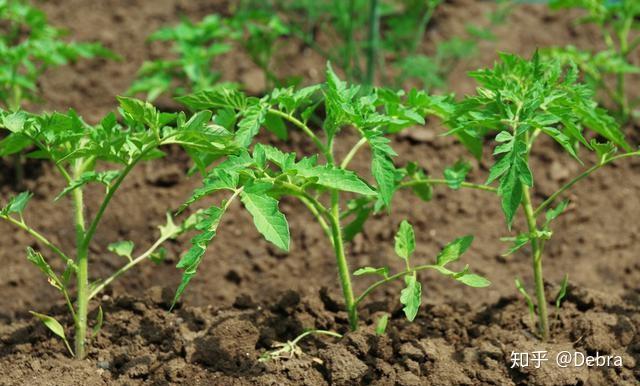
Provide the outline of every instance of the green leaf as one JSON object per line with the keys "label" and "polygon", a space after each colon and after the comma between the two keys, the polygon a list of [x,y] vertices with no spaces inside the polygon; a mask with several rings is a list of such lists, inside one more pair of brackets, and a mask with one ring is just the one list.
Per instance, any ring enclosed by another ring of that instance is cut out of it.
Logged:
{"label": "green leaf", "polygon": [[343,236],[344,240],[348,242],[353,240],[355,236],[363,230],[364,224],[370,216],[373,211],[373,207],[369,205],[369,200],[365,198],[366,199],[355,200],[351,200],[348,205],[350,210],[355,210],[355,218],[344,227],[343,232]]}
{"label": "green leaf", "polygon": [[514,237],[507,237],[501,238],[501,241],[512,242],[512,246],[508,250],[501,255],[506,256],[510,255],[514,253],[526,245],[530,240],[530,235],[527,233],[522,233]]}
{"label": "green leaf", "polygon": [[464,161],[458,161],[454,166],[446,168],[444,171],[444,177],[448,186],[452,189],[456,190],[460,189],[462,183],[465,181],[466,177],[471,169],[471,165]]}
{"label": "green leaf", "polygon": [[151,129],[158,130],[162,124],[160,111],[154,107],[151,103],[133,98],[118,96],[117,99],[123,112],[123,116],[137,122],[142,122]]}
{"label": "green leaf", "polygon": [[66,336],[64,330],[64,328],[57,320],[50,316],[32,311],[28,311],[33,315],[39,319],[46,327],[56,335],[66,341]]}
{"label": "green leaf", "polygon": [[376,192],[372,189],[353,172],[349,170],[342,169],[329,165],[324,165],[311,168],[302,168],[298,170],[298,174],[306,178],[316,178],[315,183],[327,188],[356,193],[369,196],[376,195]]}
{"label": "green leaf", "polygon": [[366,133],[367,140],[372,149],[371,172],[377,183],[379,196],[386,207],[390,206],[393,195],[396,189],[395,179],[396,173],[396,169],[392,157],[398,156],[389,144],[390,140],[377,132],[371,131]]}
{"label": "green leaf", "polygon": [[598,156],[599,161],[600,165],[607,161],[616,153],[617,149],[615,145],[611,142],[599,143],[595,138],[590,141],[591,148],[592,147]]}
{"label": "green leaf", "polygon": [[388,323],[389,314],[385,313],[377,320],[375,331],[376,335],[383,335],[385,334]]}
{"label": "green leaf", "polygon": [[107,248],[109,251],[114,253],[120,256],[128,258],[131,262],[132,258],[132,254],[134,249],[135,244],[131,241],[120,241],[109,244]]}
{"label": "green leaf", "polygon": [[176,267],[184,270],[181,281],[176,291],[172,304],[171,309],[174,307],[189,283],[195,275],[204,255],[207,247],[216,235],[216,231],[224,211],[220,208],[213,206],[203,211],[199,221],[195,228],[202,232],[190,240],[192,246],[181,258]]}
{"label": "green leaf", "polygon": [[395,250],[396,254],[404,260],[408,262],[416,247],[415,236],[413,228],[409,222],[405,220],[403,220],[400,225],[399,229],[395,237]]}
{"label": "green leaf", "polygon": [[440,266],[444,266],[451,262],[457,261],[466,251],[471,245],[473,241],[474,237],[470,235],[460,237],[445,246],[436,257],[436,264]]}
{"label": "green leaf", "polygon": [[406,286],[401,292],[400,301],[404,306],[403,311],[405,312],[406,318],[410,321],[414,320],[418,312],[419,308],[421,304],[421,293],[422,289],[421,284],[417,279],[415,273],[412,275],[405,275],[405,282]]}
{"label": "green leaf", "polygon": [[547,210],[545,214],[545,227],[549,225],[549,224],[563,213],[566,209],[568,207],[569,201],[568,199],[564,199],[559,205],[554,208]]}
{"label": "green leaf", "polygon": [[21,152],[31,144],[31,139],[28,137],[20,133],[12,133],[0,141],[0,157],[3,157]]}
{"label": "green leaf", "polygon": [[277,138],[283,141],[288,140],[288,131],[286,126],[282,118],[278,116],[271,113],[267,113],[265,118],[264,125],[266,129],[275,134]]}
{"label": "green leaf", "polygon": [[517,173],[518,173],[517,168],[511,168],[510,172],[505,175],[501,180],[498,189],[498,193],[502,198],[501,202],[503,211],[504,212],[508,228],[511,229],[511,227],[515,213],[521,204],[523,196],[523,190],[522,183]]}
{"label": "green leaf", "polygon": [[370,267],[364,267],[356,270],[353,274],[354,276],[371,275],[380,275],[384,277],[385,278],[387,278],[389,273],[389,268],[387,267],[376,268]]}
{"label": "green leaf", "polygon": [[63,283],[59,278],[45,259],[41,254],[30,247],[27,247],[27,259],[37,267],[42,272],[46,275],[49,282],[52,286],[59,290],[60,290],[64,287]]}
{"label": "green leaf", "polygon": [[247,148],[252,143],[253,139],[258,132],[265,120],[267,110],[265,105],[259,104],[258,105],[252,106],[243,112],[243,117],[238,124],[238,129],[235,136],[235,141],[241,148]]}
{"label": "green leaf", "polygon": [[57,201],[65,195],[87,184],[92,182],[96,182],[108,186],[120,175],[120,171],[113,170],[99,172],[91,171],[84,172],[78,179],[74,180],[62,191],[55,197],[54,201]]}
{"label": "green leaf", "polygon": [[0,214],[7,215],[13,213],[17,213],[21,215],[23,213],[28,201],[32,198],[33,194],[29,192],[22,192],[17,195],[12,197],[9,201],[5,207],[0,210]]}
{"label": "green leaf", "polygon": [[103,326],[104,316],[102,307],[99,304],[95,324],[92,329],[92,337],[95,338]]}
{"label": "green leaf", "polygon": [[568,274],[565,274],[563,279],[558,293],[556,297],[555,302],[556,310],[560,310],[559,309],[563,300],[566,296],[568,284],[569,277]]}
{"label": "green leaf", "polygon": [[5,128],[13,133],[19,133],[23,132],[25,128],[25,124],[27,121],[27,114],[21,110],[17,112],[8,114],[3,117],[2,124]]}
{"label": "green leaf", "polygon": [[466,285],[471,287],[478,288],[488,287],[491,283],[490,281],[483,277],[479,275],[470,273],[466,273],[461,276],[456,277],[456,280]]}
{"label": "green leaf", "polygon": [[189,226],[187,223],[189,219],[182,225],[176,225],[170,212],[166,213],[166,224],[158,226],[160,233],[160,238],[165,239],[170,239],[174,238],[185,231]]}
{"label": "green leaf", "polygon": [[219,108],[230,108],[236,110],[244,110],[247,104],[247,99],[245,95],[234,89],[230,88],[218,88],[209,90],[196,93],[175,98],[177,101],[196,111],[204,109]]}
{"label": "green leaf", "polygon": [[288,224],[284,215],[279,211],[277,200],[263,193],[259,194],[250,193],[245,190],[241,194],[241,200],[253,218],[256,228],[266,239],[285,251],[289,251],[290,237]]}

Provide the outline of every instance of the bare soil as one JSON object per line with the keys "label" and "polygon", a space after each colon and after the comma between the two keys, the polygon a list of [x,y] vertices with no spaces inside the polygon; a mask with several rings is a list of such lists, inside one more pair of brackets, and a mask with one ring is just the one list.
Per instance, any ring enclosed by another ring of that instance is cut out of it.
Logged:
{"label": "bare soil", "polygon": [[[185,239],[168,245],[168,259],[160,265],[143,264],[114,283],[102,298],[106,321],[85,362],[68,359],[63,345],[28,314],[29,309],[64,318],[63,304],[41,275],[25,258],[25,246],[39,246],[4,222],[0,224],[0,260],[3,266],[0,284],[0,385],[204,384],[209,385],[480,385],[635,385],[640,381],[640,334],[640,262],[639,258],[640,160],[626,160],[594,175],[570,192],[571,209],[554,223],[554,237],[547,245],[544,261],[550,300],[565,273],[570,273],[570,291],[554,322],[554,340],[544,345],[531,335],[528,311],[512,282],[517,275],[531,288],[530,264],[526,250],[508,258],[500,257],[506,246],[499,238],[508,235],[497,199],[483,192],[437,189],[432,202],[424,204],[406,192],[396,195],[392,216],[376,216],[348,248],[351,268],[369,265],[402,268],[393,253],[393,233],[404,217],[415,225],[418,242],[417,258],[429,262],[446,242],[467,233],[477,236],[464,260],[494,283],[486,290],[472,290],[435,275],[423,274],[424,305],[414,323],[405,322],[398,303],[401,282],[379,290],[361,311],[362,329],[339,340],[326,337],[310,338],[302,343],[303,356],[264,364],[256,359],[275,343],[289,340],[308,327],[347,332],[346,316],[342,310],[334,261],[322,232],[300,205],[290,200],[280,204],[292,228],[292,252],[284,255],[263,241],[240,206],[233,206],[179,308],[167,313],[167,303],[182,275],[174,266],[189,241]],[[54,0],[40,3],[55,24],[67,28],[77,40],[100,40],[123,57],[122,62],[89,61],[49,72],[42,83],[46,110],[75,108],[91,123],[115,108],[115,97],[127,88],[143,60],[166,54],[166,46],[145,43],[145,37],[161,25],[177,21],[181,15],[197,18],[211,12],[230,13],[231,4],[217,1],[122,1]],[[114,199],[92,247],[92,276],[97,278],[115,270],[122,262],[106,252],[108,243],[124,239],[136,240],[140,249],[154,241],[166,210],[178,207],[200,182],[184,175],[189,163],[182,153],[171,150],[168,159],[138,168]],[[543,6],[520,6],[497,31],[498,41],[483,43],[478,57],[455,68],[451,76],[451,89],[458,93],[472,92],[474,86],[464,72],[494,62],[497,50],[529,55],[538,47],[569,44],[593,48],[594,31],[571,24],[573,14],[551,13]],[[63,186],[49,166],[33,162],[27,166],[27,188],[36,194],[26,212],[27,221],[62,247],[71,250],[74,238],[68,201],[52,202]],[[434,121],[395,140],[399,164],[413,159],[435,176],[460,158],[470,158],[454,139],[437,136],[443,129]],[[548,141],[533,156],[537,202],[582,169]],[[448,1],[427,33],[430,41],[454,36],[492,7],[489,1]],[[308,82],[321,81],[325,62],[300,44],[282,41],[283,51],[276,59],[279,74],[302,74]],[[624,367],[560,368],[553,364],[553,353],[565,350],[623,356]],[[219,65],[226,78],[248,84],[250,92],[259,93],[263,84],[258,71],[239,53],[224,58]],[[511,351],[549,350],[550,361],[538,369],[510,369]],[[13,193],[9,164],[1,164],[0,195],[3,199]],[[382,311],[392,313],[387,335],[374,335],[373,324]],[[294,132],[288,147],[303,154],[311,148],[306,140]],[[489,158],[476,165],[470,179],[482,182],[490,162]],[[88,190],[88,215],[94,214],[101,190]],[[352,165],[367,171],[368,158],[361,155]],[[346,131],[342,152],[357,139]],[[356,290],[363,290],[368,283],[357,279]],[[628,130],[637,140],[637,128]]]}

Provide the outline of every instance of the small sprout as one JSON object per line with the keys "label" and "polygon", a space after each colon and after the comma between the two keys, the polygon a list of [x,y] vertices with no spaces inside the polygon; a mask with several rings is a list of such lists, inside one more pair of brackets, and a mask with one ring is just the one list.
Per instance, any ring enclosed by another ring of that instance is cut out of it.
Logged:
{"label": "small sprout", "polygon": [[342,338],[341,334],[332,331],[322,330],[307,330],[295,338],[294,340],[283,343],[275,343],[273,346],[274,350],[268,351],[260,355],[259,362],[265,362],[273,360],[291,359],[302,356],[303,352],[299,345],[300,341],[306,337],[312,335],[325,335],[337,338]]}
{"label": "small sprout", "polygon": [[375,331],[376,335],[384,335],[386,331],[388,323],[389,315],[388,313],[384,313],[377,321]]}
{"label": "small sprout", "polygon": [[565,274],[560,286],[560,288],[556,296],[555,303],[556,309],[558,312],[562,303],[562,302],[566,296],[567,292],[568,283],[569,279],[569,275]]}

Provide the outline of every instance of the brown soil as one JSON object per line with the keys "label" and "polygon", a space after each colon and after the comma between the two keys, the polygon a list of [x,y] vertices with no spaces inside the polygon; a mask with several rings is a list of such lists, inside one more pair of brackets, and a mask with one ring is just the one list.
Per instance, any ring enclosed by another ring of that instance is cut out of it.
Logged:
{"label": "brown soil", "polygon": [[[590,385],[637,384],[640,378],[636,363],[640,358],[640,286],[639,240],[640,182],[637,178],[640,160],[628,160],[591,177],[571,193],[572,208],[554,224],[555,235],[545,251],[545,274],[552,298],[563,275],[569,272],[572,285],[554,326],[554,342],[544,345],[531,336],[527,309],[513,286],[513,277],[520,276],[531,289],[530,262],[523,251],[507,259],[500,256],[507,245],[498,240],[507,233],[497,199],[481,192],[437,190],[433,202],[426,204],[403,192],[394,201],[394,216],[376,216],[349,247],[351,267],[387,265],[402,269],[393,255],[393,232],[405,217],[417,227],[418,257],[428,262],[445,242],[468,233],[477,237],[465,260],[494,283],[488,290],[471,290],[434,275],[423,275],[425,305],[414,323],[406,323],[398,306],[400,282],[378,291],[361,313],[363,329],[338,341],[332,338],[311,338],[302,343],[302,357],[260,364],[256,358],[274,343],[292,339],[306,327],[346,331],[345,315],[341,310],[334,262],[321,231],[295,201],[281,203],[292,229],[292,252],[286,256],[268,245],[254,229],[248,215],[238,206],[233,206],[178,310],[168,314],[166,304],[181,276],[174,266],[187,241],[170,243],[168,259],[162,265],[144,264],[115,283],[104,296],[105,324],[85,362],[68,360],[63,345],[28,315],[29,309],[63,317],[64,310],[58,296],[23,255],[25,246],[38,246],[6,224],[0,223],[0,255],[4,268],[0,281],[0,385],[140,384],[289,385],[357,384],[404,385],[446,385],[481,384]],[[43,82],[46,109],[76,108],[90,123],[114,108],[114,96],[126,90],[142,60],[165,54],[166,47],[145,44],[144,38],[159,26],[176,21],[182,13],[194,18],[215,11],[228,12],[227,2],[163,0],[155,1],[110,1],[57,0],[41,3],[55,24],[66,27],[78,40],[100,40],[124,57],[120,63],[88,61],[48,73]],[[152,241],[167,209],[176,208],[199,182],[185,176],[187,159],[175,150],[167,160],[139,168],[116,196],[93,245],[92,275],[100,278],[123,263],[106,254],[106,244],[123,239],[136,240],[140,249]],[[573,26],[569,14],[551,14],[542,6],[518,7],[505,26],[499,27],[497,43],[483,43],[481,56],[456,68],[451,77],[452,90],[461,93],[474,90],[464,71],[493,62],[497,49],[529,55],[535,48],[570,43],[591,48],[594,32]],[[71,249],[74,237],[66,200],[55,204],[51,200],[63,187],[48,165],[29,164],[27,187],[36,194],[26,213],[27,221],[64,248]],[[437,136],[441,128],[435,123],[397,139],[394,146],[401,155],[399,163],[414,159],[435,175],[466,154],[452,139]],[[544,143],[535,155],[532,166],[538,182],[536,199],[542,199],[581,169],[550,143]],[[429,36],[436,39],[460,34],[466,24],[491,8],[487,1],[450,1],[438,15]],[[324,61],[296,44],[282,44],[288,48],[277,59],[280,74],[303,74],[310,82],[322,79]],[[561,369],[552,364],[554,351],[574,350],[623,356],[624,367]],[[238,56],[230,56],[221,63],[226,78],[250,84],[254,93],[261,89],[258,71]],[[510,351],[527,351],[549,349],[551,361],[538,370],[519,371],[510,368]],[[376,337],[371,326],[382,311],[393,314],[387,335]],[[1,198],[12,194],[9,172],[0,176]],[[89,216],[94,213],[101,192],[97,189],[88,191]],[[307,142],[293,132],[290,148],[303,152],[308,149]],[[484,160],[470,178],[481,181],[489,164]],[[366,171],[368,160],[364,156],[355,160],[354,167]],[[345,132],[345,149],[356,137]],[[358,279],[357,291],[367,285]]]}

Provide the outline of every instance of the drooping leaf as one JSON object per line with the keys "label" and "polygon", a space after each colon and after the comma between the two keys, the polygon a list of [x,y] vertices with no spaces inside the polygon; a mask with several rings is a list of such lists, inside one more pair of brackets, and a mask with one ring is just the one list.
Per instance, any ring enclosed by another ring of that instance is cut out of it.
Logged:
{"label": "drooping leaf", "polygon": [[64,327],[54,318],[50,316],[32,311],[28,311],[37,318],[51,331],[56,335],[66,341],[66,336],[64,331]]}
{"label": "drooping leaf", "polygon": [[194,227],[201,233],[191,239],[191,247],[182,257],[176,267],[184,270],[181,281],[176,291],[171,308],[174,307],[189,283],[195,275],[204,255],[206,249],[216,235],[217,228],[224,212],[222,208],[213,206],[203,211],[199,223]]}
{"label": "drooping leaf", "polygon": [[412,321],[415,319],[421,304],[421,300],[422,287],[415,274],[405,275],[405,288],[401,292],[400,301],[404,306],[403,310],[405,313],[407,320]]}
{"label": "drooping leaf", "polygon": [[290,237],[288,223],[284,215],[279,211],[277,200],[265,194],[258,194],[245,191],[241,192],[241,199],[246,208],[252,216],[257,230],[264,236],[266,240],[271,242],[278,247],[285,251],[289,251]]}

